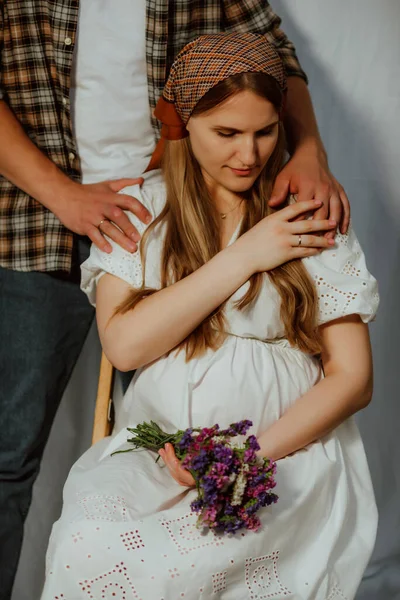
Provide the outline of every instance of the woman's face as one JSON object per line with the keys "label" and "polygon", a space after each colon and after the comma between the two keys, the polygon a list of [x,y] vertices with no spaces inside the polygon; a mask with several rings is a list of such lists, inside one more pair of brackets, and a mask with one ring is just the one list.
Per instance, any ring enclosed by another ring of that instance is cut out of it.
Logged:
{"label": "woman's face", "polygon": [[214,190],[220,186],[232,192],[238,193],[243,192],[251,188],[257,178],[273,152],[277,142],[279,129],[278,125],[279,119],[275,107],[268,101],[250,91],[241,91],[210,111],[190,118],[187,124],[193,153],[200,165],[206,182]]}

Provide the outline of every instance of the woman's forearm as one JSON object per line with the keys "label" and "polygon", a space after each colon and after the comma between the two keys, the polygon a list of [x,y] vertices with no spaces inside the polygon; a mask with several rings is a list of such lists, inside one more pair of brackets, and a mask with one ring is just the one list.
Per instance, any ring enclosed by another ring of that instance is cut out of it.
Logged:
{"label": "woman's forearm", "polygon": [[367,378],[363,375],[356,377],[349,372],[342,371],[331,375],[323,379],[300,398],[284,413],[282,417],[267,429],[258,439],[261,448],[258,454],[262,456],[278,460],[304,447],[327,434],[353,414],[367,405],[371,399],[372,391],[372,377]]}
{"label": "woman's forearm", "polygon": [[[297,235],[293,234],[293,219],[308,210],[313,210],[320,203],[314,200],[292,205],[262,220],[232,244],[220,252],[208,262],[187,277],[143,299],[135,305],[134,309],[122,314],[116,310],[125,300],[131,289],[129,284],[111,275],[104,275],[99,282],[96,299],[96,312],[99,331],[104,350],[111,362],[121,370],[129,370],[148,364],[174,348],[189,336],[197,326],[245,283],[256,272],[266,272],[290,260],[317,254],[320,248],[327,246],[326,239],[311,235],[312,245],[299,247],[297,243]],[[308,223],[298,222],[295,227],[302,231],[310,227]],[[316,221],[312,227],[319,231],[322,223]],[[323,223],[324,229],[329,226]]]}
{"label": "woman's forearm", "polygon": [[[158,358],[177,346],[181,342],[207,317],[249,279],[251,273],[242,253],[233,245],[219,253],[206,264],[190,275],[176,283],[155,293],[141,301],[133,310],[121,315],[117,314],[108,321],[103,317],[101,304],[97,306],[97,311],[100,335],[104,350],[112,363],[120,370],[132,370],[147,364]],[[117,280],[112,287],[105,282],[106,276],[100,280],[98,296],[105,307],[113,300],[106,293],[113,293],[118,285]],[[108,287],[102,292],[101,288],[104,284]]]}

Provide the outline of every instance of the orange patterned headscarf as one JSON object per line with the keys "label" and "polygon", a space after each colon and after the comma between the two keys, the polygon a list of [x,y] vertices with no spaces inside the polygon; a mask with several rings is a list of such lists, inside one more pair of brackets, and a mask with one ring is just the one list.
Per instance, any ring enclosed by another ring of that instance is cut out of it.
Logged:
{"label": "orange patterned headscarf", "polygon": [[156,106],[154,114],[162,123],[161,139],[157,146],[147,170],[158,167],[161,158],[164,139],[173,140],[182,139],[188,135],[186,125],[194,109],[201,98],[217,84],[233,75],[249,72],[261,72],[271,76],[277,81],[282,92],[286,92],[286,78],[283,64],[275,49],[263,35],[250,33],[216,33],[218,34],[203,35],[185,46],[174,61],[162,95]]}

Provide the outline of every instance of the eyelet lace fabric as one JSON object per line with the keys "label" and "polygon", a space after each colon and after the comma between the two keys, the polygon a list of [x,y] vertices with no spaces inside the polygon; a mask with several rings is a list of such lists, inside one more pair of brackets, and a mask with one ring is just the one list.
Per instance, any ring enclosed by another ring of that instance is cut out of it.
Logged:
{"label": "eyelet lace fabric", "polygon": [[305,259],[304,263],[314,281],[317,291],[319,302],[319,320],[320,324],[351,314],[359,314],[364,322],[368,322],[374,318],[379,304],[379,297],[377,283],[375,279],[369,272],[366,266],[365,257],[351,224],[347,235],[338,233],[335,238],[336,245],[332,248],[324,251],[318,256]]}
{"label": "eyelet lace fabric", "polygon": [[[108,254],[99,250],[96,246],[92,245],[90,256],[81,266],[82,275],[81,284],[81,289],[86,293],[91,304],[95,307],[96,301],[96,290],[98,282],[104,274],[109,273],[121,279],[135,288],[140,288],[143,282],[143,272],[140,251],[140,243],[137,251],[132,253],[124,249],[106,236],[112,247],[112,252]],[[139,200],[150,212],[154,218],[160,213],[165,203],[165,189],[163,184],[156,183],[152,185],[142,187],[134,186],[121,190],[123,194],[131,195]],[[153,266],[159,263],[159,252],[161,248],[161,241],[156,231],[148,245],[148,262],[149,268],[145,270],[150,274],[152,288],[158,285],[157,269]],[[125,212],[142,237],[147,226],[130,212]]]}

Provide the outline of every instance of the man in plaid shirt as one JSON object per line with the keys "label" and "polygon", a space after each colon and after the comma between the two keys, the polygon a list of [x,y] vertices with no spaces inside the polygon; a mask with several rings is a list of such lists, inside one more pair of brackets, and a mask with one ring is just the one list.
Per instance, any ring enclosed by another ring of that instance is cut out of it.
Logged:
{"label": "man in plaid shirt", "polygon": [[[330,173],[317,128],[305,76],[297,60],[294,47],[279,28],[280,20],[265,0],[134,0],[124,0],[111,8],[97,0],[40,0],[0,0],[0,286],[0,330],[2,341],[0,352],[0,413],[3,419],[0,440],[0,599],[9,599],[20,552],[24,520],[30,503],[32,489],[53,418],[92,321],[93,311],[79,287],[79,266],[88,254],[89,239],[107,253],[111,250],[104,233],[130,251],[135,251],[139,236],[123,211],[131,210],[144,222],[150,217],[136,199],[116,193],[144,171],[158,136],[157,123],[150,116],[164,85],[168,70],[180,48],[201,34],[222,31],[247,31],[265,34],[283,58],[288,76],[288,89],[286,125],[291,159],[278,177],[270,203],[277,205],[285,198],[289,189],[303,200],[313,196],[325,202],[320,212],[340,221],[343,233],[348,227],[348,202],[343,189]],[[144,133],[138,135],[135,129],[144,126]]]}

